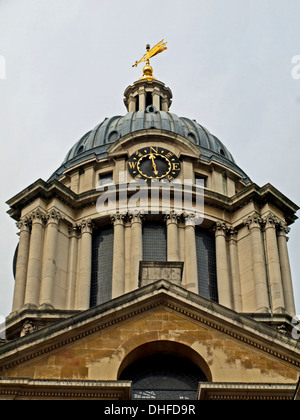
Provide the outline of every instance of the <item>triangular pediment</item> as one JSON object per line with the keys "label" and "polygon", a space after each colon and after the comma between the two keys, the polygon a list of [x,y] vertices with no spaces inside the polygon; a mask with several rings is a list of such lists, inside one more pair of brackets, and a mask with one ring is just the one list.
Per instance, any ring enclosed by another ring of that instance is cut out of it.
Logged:
{"label": "triangular pediment", "polygon": [[66,380],[71,379],[114,381],[118,380],[119,370],[124,360],[132,351],[146,343],[160,341],[178,343],[197,352],[211,373],[210,380],[222,382],[223,371],[230,376],[233,382],[271,382],[293,383],[297,381],[297,373],[300,369],[300,354],[299,343],[291,338],[273,329],[208,300],[191,293],[180,287],[163,280],[109,302],[70,317],[26,336],[0,346],[0,376],[4,377]]}

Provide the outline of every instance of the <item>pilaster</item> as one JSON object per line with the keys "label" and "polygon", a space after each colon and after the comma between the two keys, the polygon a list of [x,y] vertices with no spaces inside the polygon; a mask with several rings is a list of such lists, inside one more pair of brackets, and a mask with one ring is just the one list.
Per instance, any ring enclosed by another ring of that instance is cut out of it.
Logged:
{"label": "pilaster", "polygon": [[188,214],[184,213],[182,216],[185,224],[185,278],[186,288],[191,291],[197,294],[199,293],[198,281],[197,258],[196,246],[195,227],[195,214]]}
{"label": "pilaster", "polygon": [[278,245],[280,264],[281,270],[283,291],[284,295],[285,307],[288,313],[294,316],[296,311],[295,308],[295,302],[294,298],[291,271],[287,243],[288,240],[287,235],[290,230],[287,225],[281,222],[278,226],[277,234],[278,236]]}
{"label": "pilaster", "polygon": [[272,304],[272,308],[273,312],[278,313],[285,312],[285,304],[284,300],[282,282],[280,264],[276,229],[279,221],[272,213],[268,213],[267,217],[264,217],[263,221],[265,225],[266,249],[269,277],[271,293]]}
{"label": "pilaster", "polygon": [[176,262],[174,261],[179,261],[179,244],[178,221],[178,215],[173,211],[167,214],[166,214],[165,218],[167,229],[167,261],[171,261]]}
{"label": "pilaster", "polygon": [[216,249],[217,280],[218,285],[218,289],[219,303],[222,305],[232,309],[232,297],[230,277],[230,273],[229,269],[227,247],[226,235],[229,230],[229,226],[221,222],[217,222],[214,228],[215,233]]}
{"label": "pilaster", "polygon": [[90,304],[91,273],[92,269],[92,240],[93,224],[91,219],[85,220],[84,218],[78,225],[81,231],[81,242],[79,262],[79,269],[78,282],[76,290],[76,309],[81,310],[85,310],[89,308]]}
{"label": "pilaster", "polygon": [[233,302],[234,310],[238,312],[242,312],[243,308],[242,306],[241,287],[240,277],[239,262],[237,242],[237,238],[238,232],[231,227],[228,232],[229,242],[229,254],[231,274],[232,282]]}
{"label": "pilaster", "polygon": [[120,214],[118,213],[111,216],[111,220],[114,226],[114,245],[113,264],[112,287],[112,297],[113,299],[124,294],[125,292],[125,221],[128,214]]}
{"label": "pilaster", "polygon": [[139,265],[143,258],[143,251],[142,232],[143,214],[139,212],[138,213],[134,213],[127,215],[131,221],[131,290],[134,290],[138,288]]}
{"label": "pilaster", "polygon": [[16,267],[15,282],[13,302],[12,311],[16,311],[21,308],[24,304],[26,285],[27,272],[28,264],[29,251],[30,239],[30,221],[27,217],[23,217],[16,225],[20,231],[19,236],[19,241],[17,258]]}
{"label": "pilaster", "polygon": [[68,272],[67,283],[68,287],[67,290],[66,303],[66,307],[69,311],[75,309],[76,284],[77,272],[78,250],[78,234],[79,230],[77,225],[73,224],[69,229],[69,244],[68,267]]}
{"label": "pilaster", "polygon": [[263,243],[262,228],[263,220],[259,215],[255,214],[250,216],[245,220],[245,224],[251,232],[251,239],[252,259],[254,279],[255,292],[256,306],[256,313],[270,313],[270,303],[268,289],[268,285],[266,265],[264,245]]}
{"label": "pilaster", "polygon": [[42,257],[44,228],[44,224],[46,219],[46,214],[39,208],[31,213],[30,218],[32,225],[29,250],[28,264],[27,279],[25,297],[24,301],[24,305],[32,305],[36,308],[39,304],[40,285],[41,275],[41,269]]}
{"label": "pilaster", "polygon": [[55,277],[56,263],[56,253],[57,247],[58,227],[62,217],[60,213],[53,208],[46,216],[46,232],[44,247],[43,263],[42,272],[41,282],[40,299],[40,304],[44,310],[44,308],[48,308],[53,309],[54,307],[54,300],[53,302],[54,294]]}

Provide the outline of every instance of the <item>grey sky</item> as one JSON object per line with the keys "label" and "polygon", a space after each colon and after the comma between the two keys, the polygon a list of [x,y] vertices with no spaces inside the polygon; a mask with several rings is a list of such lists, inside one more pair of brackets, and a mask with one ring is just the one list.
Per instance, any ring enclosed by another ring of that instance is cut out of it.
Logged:
{"label": "grey sky", "polygon": [[[131,68],[132,64],[144,54],[146,43],[154,44],[164,38],[168,43],[168,50],[151,61],[155,76],[171,88],[174,96],[171,111],[198,121],[224,142],[241,168],[260,186],[269,182],[294,202],[300,204],[299,180],[300,176],[300,79],[296,80],[292,77],[292,58],[300,53],[300,0],[155,0],[145,2],[134,0],[0,0],[0,55],[6,60],[6,80],[0,79],[0,140],[1,144],[0,167],[1,174],[0,207],[0,227],[1,231],[0,252],[0,315],[7,315],[11,309],[13,285],[12,260],[17,241],[15,222],[7,215],[6,201],[39,178],[46,180],[60,165],[71,146],[83,135],[106,117],[126,114],[122,96],[125,88],[140,77],[143,67]],[[300,261],[299,257],[300,221],[292,226],[289,245],[298,314],[300,310]]]}

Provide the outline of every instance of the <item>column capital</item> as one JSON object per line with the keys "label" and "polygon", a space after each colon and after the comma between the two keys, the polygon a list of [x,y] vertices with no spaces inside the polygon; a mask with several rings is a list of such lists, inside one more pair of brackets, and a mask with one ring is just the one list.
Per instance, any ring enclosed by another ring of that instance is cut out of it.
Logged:
{"label": "column capital", "polygon": [[84,219],[76,225],[78,226],[78,227],[81,231],[81,233],[89,233],[91,234],[93,230],[94,226],[94,225],[91,219]]}
{"label": "column capital", "polygon": [[287,225],[287,224],[281,221],[278,224],[278,236],[282,236],[286,237],[289,232],[290,232],[290,228]]}
{"label": "column capital", "polygon": [[254,214],[249,216],[248,217],[245,221],[244,219],[244,226],[245,224],[248,228],[250,230],[254,228],[259,228],[260,230],[263,223],[263,219],[258,214]]}
{"label": "column capital", "polygon": [[142,219],[143,221],[144,216],[143,212],[134,212],[132,213],[128,213],[128,217],[132,224],[137,223],[143,224],[142,223]]}
{"label": "column capital", "polygon": [[238,230],[234,228],[231,226],[229,226],[228,229],[228,234],[230,238],[230,240],[236,240],[238,234]]}
{"label": "column capital", "polygon": [[26,216],[24,217],[22,217],[16,224],[17,228],[21,231],[19,232],[25,231],[29,232],[30,228],[30,219]]}
{"label": "column capital", "polygon": [[195,227],[196,223],[195,222],[195,217],[196,217],[195,213],[189,213],[183,212],[179,217],[180,219],[184,221],[186,227],[190,226]]}
{"label": "column capital", "polygon": [[32,212],[29,217],[29,219],[32,223],[33,224],[37,223],[44,224],[46,220],[46,216],[45,212],[44,212],[39,208],[35,209],[37,210],[32,211]]}
{"label": "column capital", "polygon": [[279,219],[271,212],[269,212],[265,217],[264,215],[262,223],[265,225],[265,229],[272,228],[276,229],[279,224]]}
{"label": "column capital", "polygon": [[224,222],[216,222],[216,223],[213,228],[214,233],[215,231],[215,236],[223,236],[225,237],[230,230],[231,227]]}
{"label": "column capital", "polygon": [[55,209],[51,209],[47,214],[46,216],[47,224],[53,223],[57,225],[59,225],[59,224],[63,218],[61,215],[61,213]]}
{"label": "column capital", "polygon": [[80,230],[80,226],[78,224],[74,223],[68,227],[69,236],[72,237],[77,237],[78,233],[79,235]]}
{"label": "column capital", "polygon": [[115,225],[113,226],[120,225],[124,226],[124,224],[127,218],[127,213],[117,213],[112,215],[111,216],[111,222]]}
{"label": "column capital", "polygon": [[167,213],[166,213],[164,218],[164,222],[165,220],[168,227],[169,224],[175,224],[177,225],[180,218],[181,218],[181,214],[177,214],[175,211],[171,211]]}

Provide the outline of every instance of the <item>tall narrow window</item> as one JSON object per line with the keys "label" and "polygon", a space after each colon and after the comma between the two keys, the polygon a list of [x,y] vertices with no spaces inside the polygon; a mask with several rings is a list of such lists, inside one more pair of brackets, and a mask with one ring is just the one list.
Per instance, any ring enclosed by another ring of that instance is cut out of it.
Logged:
{"label": "tall narrow window", "polygon": [[167,232],[166,225],[162,223],[156,222],[146,222],[143,226],[143,261],[167,261]]}
{"label": "tall narrow window", "polygon": [[146,95],[146,108],[151,105],[153,105],[153,99],[152,94],[151,92],[147,92]]}
{"label": "tall narrow window", "polygon": [[114,236],[113,231],[113,227],[108,227],[95,231],[93,235],[92,258],[92,268],[91,289],[90,306],[93,307],[110,300],[112,297],[112,278],[113,256],[113,242]]}
{"label": "tall narrow window", "polygon": [[208,231],[197,227],[196,232],[196,238],[197,260],[198,278],[199,294],[204,297],[216,302],[218,302],[217,278],[216,269],[216,261],[215,238]]}

